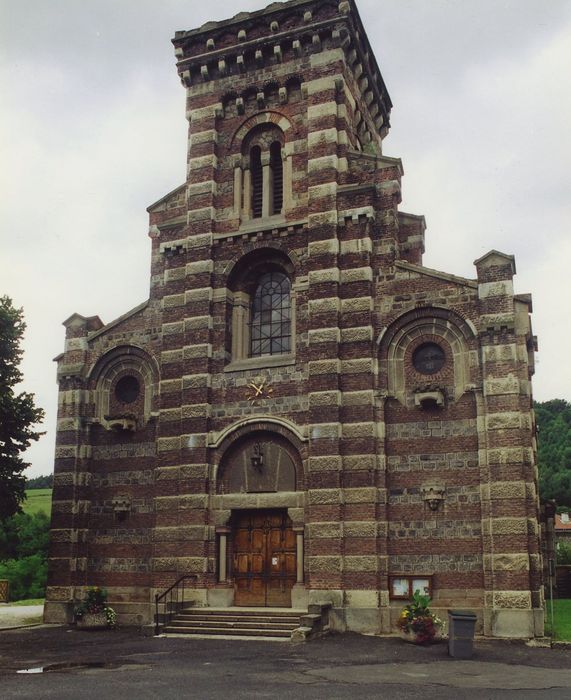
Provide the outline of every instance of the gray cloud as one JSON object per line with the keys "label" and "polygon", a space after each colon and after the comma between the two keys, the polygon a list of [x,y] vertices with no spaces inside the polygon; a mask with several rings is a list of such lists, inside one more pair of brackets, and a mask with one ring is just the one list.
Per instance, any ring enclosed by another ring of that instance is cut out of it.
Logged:
{"label": "gray cloud", "polygon": [[[186,140],[183,91],[176,75],[171,39],[175,31],[264,6],[262,1],[220,1],[213,5],[186,0],[3,0],[0,4],[0,84],[3,98],[0,114],[0,148],[3,155],[0,248],[0,293],[9,293],[25,310],[28,326],[25,347],[25,388],[34,392],[47,411],[47,436],[29,451],[34,473],[48,472],[52,467],[57,394],[52,358],[63,350],[63,320],[75,311],[110,321],[147,297],[150,257],[145,207],[184,180]],[[427,216],[427,266],[474,277],[473,260],[492,247],[517,255],[516,290],[534,293],[534,327],[541,340],[535,394],[541,400],[556,397],[571,399],[571,377],[563,356],[571,338],[563,307],[571,292],[566,270],[571,249],[568,227],[571,102],[567,83],[571,68],[571,4],[564,0],[478,0],[361,0],[358,6],[394,104],[391,132],[385,142],[385,153],[404,158],[403,209]]]}

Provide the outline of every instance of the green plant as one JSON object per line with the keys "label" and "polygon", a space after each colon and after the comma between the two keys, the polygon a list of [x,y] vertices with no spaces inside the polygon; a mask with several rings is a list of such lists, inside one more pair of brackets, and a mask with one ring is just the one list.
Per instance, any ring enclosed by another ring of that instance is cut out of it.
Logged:
{"label": "green plant", "polygon": [[21,344],[26,326],[23,317],[23,311],[14,307],[10,298],[6,296],[0,296],[0,520],[5,520],[14,514],[21,511],[21,505],[25,497],[26,478],[23,471],[30,465],[22,458],[32,441],[36,441],[44,434],[34,429],[35,425],[43,420],[44,414],[42,409],[36,407],[33,393],[16,391],[23,377],[20,369],[23,353]]}
{"label": "green plant", "polygon": [[[546,608],[546,623],[545,630],[546,634],[551,636],[558,641],[564,641],[571,642],[571,599],[556,599],[552,601],[547,601]],[[554,614],[554,629],[551,629],[551,604],[553,604]]]}
{"label": "green plant", "polygon": [[45,583],[47,575],[47,563],[44,557],[40,554],[36,554],[18,559],[11,559],[0,563],[0,579],[7,579],[10,583],[10,600],[18,600],[28,598],[39,598],[44,596],[45,592]]}
{"label": "green plant", "polygon": [[82,603],[76,607],[74,611],[76,619],[81,619],[87,614],[92,614],[105,613],[108,626],[115,626],[117,617],[116,613],[111,607],[107,605],[107,601],[108,595],[107,590],[99,587],[90,587],[87,592],[86,597]]}
{"label": "green plant", "polygon": [[571,541],[568,542],[560,540],[556,546],[556,559],[558,565],[571,565]]}
{"label": "green plant", "polygon": [[437,634],[443,626],[442,620],[432,612],[429,607],[431,601],[429,596],[421,594],[418,590],[414,593],[412,602],[404,607],[399,617],[397,625],[400,630],[408,635],[413,635],[416,642],[420,644],[426,644],[434,641]]}

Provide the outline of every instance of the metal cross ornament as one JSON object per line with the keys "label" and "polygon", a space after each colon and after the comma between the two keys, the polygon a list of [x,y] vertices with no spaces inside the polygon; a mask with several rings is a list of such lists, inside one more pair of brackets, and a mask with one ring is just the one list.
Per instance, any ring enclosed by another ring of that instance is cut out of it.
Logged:
{"label": "metal cross ornament", "polygon": [[254,402],[259,399],[266,399],[271,398],[271,394],[273,393],[273,389],[267,382],[267,378],[263,378],[260,380],[253,381],[248,384],[248,388],[249,392],[247,397],[249,401]]}

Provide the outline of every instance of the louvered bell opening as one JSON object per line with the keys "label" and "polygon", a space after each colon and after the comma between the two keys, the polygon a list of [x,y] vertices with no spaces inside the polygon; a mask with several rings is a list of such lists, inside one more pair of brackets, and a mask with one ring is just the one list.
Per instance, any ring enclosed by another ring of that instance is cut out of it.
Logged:
{"label": "louvered bell opening", "polygon": [[253,218],[260,218],[262,214],[263,188],[263,180],[261,160],[261,151],[259,146],[253,146],[251,153],[251,172],[252,194],[252,199],[251,206]]}
{"label": "louvered bell opening", "polygon": [[273,180],[272,205],[272,214],[280,214],[283,206],[283,165],[281,151],[281,145],[278,141],[271,143],[270,152],[270,165],[272,170]]}

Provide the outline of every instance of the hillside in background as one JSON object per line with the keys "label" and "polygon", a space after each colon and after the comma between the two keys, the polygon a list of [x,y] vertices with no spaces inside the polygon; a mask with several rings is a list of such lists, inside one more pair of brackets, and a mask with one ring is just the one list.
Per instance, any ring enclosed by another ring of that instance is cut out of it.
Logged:
{"label": "hillside in background", "polygon": [[48,518],[51,516],[52,494],[52,488],[45,488],[41,489],[26,489],[26,498],[21,506],[24,513],[31,515],[41,512],[45,513]]}
{"label": "hillside in background", "polygon": [[571,507],[571,404],[563,399],[554,399],[546,402],[535,402],[534,406],[536,415],[538,434],[538,458],[540,489],[541,500],[555,499],[558,506],[564,506]]}
{"label": "hillside in background", "polygon": [[26,483],[26,489],[51,489],[53,486],[53,474],[49,474],[31,478],[27,478]]}

